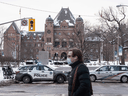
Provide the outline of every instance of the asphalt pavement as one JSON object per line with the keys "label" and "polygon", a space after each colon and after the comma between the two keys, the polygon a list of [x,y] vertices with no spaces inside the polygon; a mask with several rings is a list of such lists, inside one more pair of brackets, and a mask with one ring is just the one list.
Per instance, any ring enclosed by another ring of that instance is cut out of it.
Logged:
{"label": "asphalt pavement", "polygon": [[[4,86],[0,87],[0,96],[24,96],[22,95],[27,96],[68,96],[68,85],[66,81],[64,84],[58,84],[51,82],[34,82],[31,84],[27,84],[21,83],[17,84],[13,84],[9,86]],[[128,83],[120,83],[120,81],[112,81],[106,80],[108,81],[103,80],[105,81],[98,80],[98,81],[92,83],[94,94],[93,96],[128,96]]]}

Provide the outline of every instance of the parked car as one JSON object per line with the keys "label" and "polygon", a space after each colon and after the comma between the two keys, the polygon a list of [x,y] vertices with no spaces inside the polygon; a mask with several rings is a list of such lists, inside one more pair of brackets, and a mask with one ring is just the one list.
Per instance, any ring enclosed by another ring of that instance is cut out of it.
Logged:
{"label": "parked car", "polygon": [[122,65],[106,65],[102,66],[94,70],[90,71],[90,77],[91,81],[95,82],[93,81],[97,80],[119,80],[124,83],[128,82],[128,66]]}
{"label": "parked car", "polygon": [[51,61],[53,62],[49,61],[48,65],[51,66],[51,65],[55,67],[63,67],[61,66],[65,67],[63,66],[69,66],[67,62],[68,61]]}
{"label": "parked car", "polygon": [[26,66],[28,64],[34,64],[34,60],[27,60],[26,62]]}
{"label": "parked car", "polygon": [[63,82],[69,80],[67,79],[68,77],[69,72],[63,71],[58,71],[49,67],[46,65],[40,65],[36,64],[38,65],[28,65],[20,67],[18,71],[16,73],[15,80],[18,81],[23,81],[25,83],[32,83],[34,81],[53,81],[59,83],[65,83]]}

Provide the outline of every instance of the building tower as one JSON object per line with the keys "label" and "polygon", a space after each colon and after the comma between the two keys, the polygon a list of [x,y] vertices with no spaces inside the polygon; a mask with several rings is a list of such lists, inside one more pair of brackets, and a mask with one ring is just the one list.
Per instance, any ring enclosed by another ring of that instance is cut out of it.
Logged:
{"label": "building tower", "polygon": [[54,27],[53,20],[49,14],[49,16],[46,20],[45,29],[44,38],[45,46],[44,47],[45,51],[48,51],[49,53],[49,58],[51,58],[51,54],[53,47],[54,40],[53,42],[54,38],[53,33],[54,35],[53,30]]}
{"label": "building tower", "polygon": [[76,47],[79,48],[82,50],[85,50],[82,48],[85,48],[81,45],[83,45],[84,39],[84,27],[83,20],[80,16],[80,14],[78,18],[76,18],[75,30],[75,34],[78,35],[76,37],[78,38],[77,41],[80,45]]}

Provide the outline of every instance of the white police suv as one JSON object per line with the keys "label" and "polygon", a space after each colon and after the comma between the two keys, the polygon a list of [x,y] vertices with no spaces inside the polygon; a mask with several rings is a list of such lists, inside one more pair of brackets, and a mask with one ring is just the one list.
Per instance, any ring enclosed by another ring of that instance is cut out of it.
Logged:
{"label": "white police suv", "polygon": [[119,80],[124,83],[128,82],[128,66],[122,65],[104,65],[106,66],[102,66],[94,70],[90,71],[90,77],[91,81],[95,82],[93,81],[97,80]]}
{"label": "white police suv", "polygon": [[45,65],[28,65],[20,67],[18,71],[16,73],[15,80],[18,81],[23,81],[25,83],[32,83],[34,81],[53,81],[59,83],[64,83],[64,81],[66,81],[68,77],[68,73],[70,72],[62,71],[58,71],[49,67]]}

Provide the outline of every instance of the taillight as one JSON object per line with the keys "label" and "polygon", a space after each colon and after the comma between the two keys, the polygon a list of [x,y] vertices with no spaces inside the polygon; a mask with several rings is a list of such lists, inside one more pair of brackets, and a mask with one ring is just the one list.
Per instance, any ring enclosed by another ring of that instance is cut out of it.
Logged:
{"label": "taillight", "polygon": [[21,72],[19,71],[14,72],[17,74]]}

